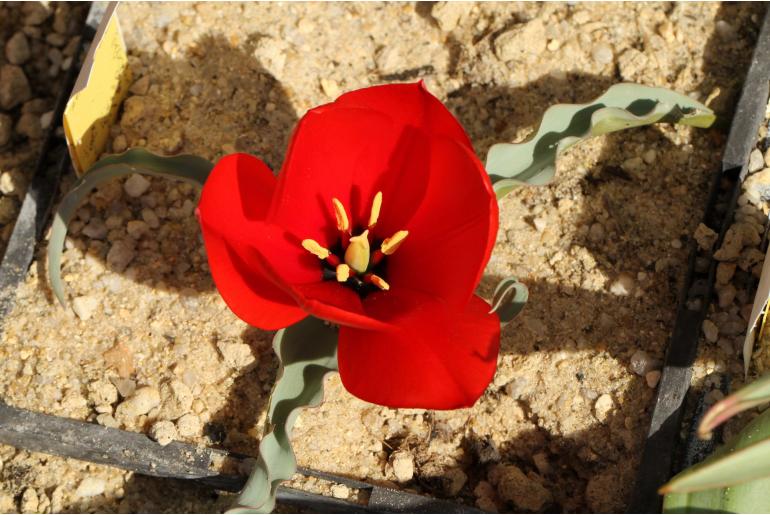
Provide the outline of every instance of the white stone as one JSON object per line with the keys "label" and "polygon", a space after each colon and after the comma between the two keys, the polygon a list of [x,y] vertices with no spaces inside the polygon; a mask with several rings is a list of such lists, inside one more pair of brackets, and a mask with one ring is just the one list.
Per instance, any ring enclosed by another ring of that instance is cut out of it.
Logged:
{"label": "white stone", "polygon": [[84,321],[90,319],[96,309],[99,305],[99,299],[94,296],[80,296],[73,299],[72,304],[72,309],[79,318]]}
{"label": "white stone", "polygon": [[350,489],[345,485],[340,484],[336,484],[331,487],[331,493],[334,498],[343,499],[347,499],[350,495]]}
{"label": "white stone", "polygon": [[90,476],[83,479],[78,486],[74,494],[76,498],[83,498],[92,497],[103,494],[106,488],[106,484],[105,480],[100,478]]}
{"label": "white stone", "polygon": [[596,401],[594,405],[594,411],[596,415],[597,419],[603,422],[606,421],[610,413],[614,407],[614,402],[612,398],[609,394],[602,394]]}
{"label": "white stone", "polygon": [[633,288],[634,284],[634,279],[629,275],[624,273],[620,273],[618,277],[612,284],[610,287],[610,292],[615,295],[622,296],[626,296],[630,294]]}
{"label": "white stone", "polygon": [[139,174],[133,174],[128,178],[124,184],[124,190],[129,197],[137,198],[143,195],[149,188],[152,183]]}
{"label": "white stone", "polygon": [[391,463],[395,477],[400,482],[406,482],[411,480],[414,475],[414,460],[411,454],[405,451],[400,450],[392,454],[391,459]]}
{"label": "white stone", "polygon": [[117,406],[115,414],[119,418],[130,418],[145,414],[160,404],[160,395],[157,389],[149,386],[145,386],[137,389],[132,396],[127,399]]}
{"label": "white stone", "polygon": [[748,169],[749,173],[753,173],[762,169],[764,165],[764,157],[759,149],[755,149],[751,151],[749,158]]}

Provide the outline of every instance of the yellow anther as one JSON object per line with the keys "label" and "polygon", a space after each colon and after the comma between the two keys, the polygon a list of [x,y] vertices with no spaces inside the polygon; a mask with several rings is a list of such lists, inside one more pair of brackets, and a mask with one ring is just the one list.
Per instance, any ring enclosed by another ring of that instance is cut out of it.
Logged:
{"label": "yellow anther", "polygon": [[350,276],[350,267],[345,264],[339,264],[336,268],[336,277],[337,281],[343,283],[347,281]]}
{"label": "yellow anther", "polygon": [[390,286],[385,280],[375,274],[371,274],[369,277],[370,282],[382,290],[385,291],[389,290]]}
{"label": "yellow anther", "polygon": [[332,201],[333,206],[337,223],[337,227],[339,231],[346,232],[350,231],[350,225],[348,217],[345,208],[341,202],[337,198],[333,198]]}
{"label": "yellow anther", "polygon": [[323,260],[330,256],[330,251],[322,246],[314,240],[310,239],[306,239],[301,242],[303,248],[314,255]]}
{"label": "yellow anther", "polygon": [[408,236],[409,232],[405,230],[400,230],[390,237],[384,240],[381,245],[381,252],[385,255],[390,255],[394,253]]}
{"label": "yellow anther", "polygon": [[368,225],[370,229],[375,226],[378,220],[381,208],[382,202],[382,191],[377,192],[373,200]]}
{"label": "yellow anther", "polygon": [[358,273],[364,273],[368,268],[370,256],[370,249],[368,237],[368,230],[365,230],[361,235],[350,238],[349,244],[345,252],[344,261],[351,269]]}

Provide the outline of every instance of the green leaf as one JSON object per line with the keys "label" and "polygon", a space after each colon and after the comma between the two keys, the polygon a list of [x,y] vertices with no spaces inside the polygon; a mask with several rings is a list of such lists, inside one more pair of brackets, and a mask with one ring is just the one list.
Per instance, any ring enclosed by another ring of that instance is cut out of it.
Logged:
{"label": "green leaf", "polygon": [[529,293],[528,288],[514,277],[503,279],[497,286],[493,295],[492,306],[490,313],[496,312],[502,324],[510,322],[519,314],[526,304]]}
{"label": "green leaf", "polygon": [[273,347],[281,362],[281,368],[269,402],[267,427],[259,448],[259,458],[235,506],[227,513],[269,513],[274,509],[276,490],[281,482],[292,477],[297,466],[290,439],[292,427],[302,407],[319,405],[323,399],[323,385],[326,375],[337,370],[337,330],[320,320],[310,317],[276,333],[273,343]]}
{"label": "green leaf", "polygon": [[756,380],[742,388],[735,393],[723,399],[712,406],[704,416],[698,429],[699,435],[703,438],[707,438],[713,429],[733,416],[741,412],[755,407],[765,403],[770,402],[770,373]]}
{"label": "green leaf", "polygon": [[82,201],[96,187],[108,181],[135,173],[184,180],[202,187],[213,167],[212,163],[200,157],[189,155],[183,155],[168,157],[162,157],[140,148],[129,150],[122,154],[104,158],[94,164],[74,185],[71,191],[64,196],[54,216],[48,250],[48,273],[52,290],[63,307],[66,303],[61,278],[61,258],[68,225]]}
{"label": "green leaf", "polygon": [[752,421],[732,440],[703,462],[688,469],[673,478],[668,484],[661,488],[661,493],[667,494],[664,500],[664,513],[687,513],[706,512],[737,513],[766,513],[770,508],[770,409]]}
{"label": "green leaf", "polygon": [[705,128],[713,123],[715,116],[709,108],[691,98],[669,90],[633,84],[618,84],[609,88],[603,95],[586,104],[563,104],[555,105],[546,110],[540,126],[535,134],[525,142],[516,144],[504,143],[493,145],[487,155],[486,168],[492,180],[497,197],[501,198],[518,185],[544,185],[551,181],[555,173],[555,161],[558,154],[576,143],[587,138],[629,128],[660,122],[678,123]]}

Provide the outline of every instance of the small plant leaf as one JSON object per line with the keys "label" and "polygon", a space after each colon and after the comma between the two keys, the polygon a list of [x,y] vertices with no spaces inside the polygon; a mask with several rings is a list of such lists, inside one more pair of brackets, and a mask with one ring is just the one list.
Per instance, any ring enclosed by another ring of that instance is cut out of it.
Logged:
{"label": "small plant leaf", "polygon": [[168,157],[158,156],[144,149],[136,148],[119,155],[106,157],[97,162],[76,182],[71,190],[65,195],[55,213],[48,248],[48,275],[52,290],[62,306],[66,306],[65,296],[61,279],[61,258],[68,225],[82,201],[96,187],[113,179],[133,174],[142,174],[184,180],[202,187],[213,166],[210,162],[197,156],[183,155]]}
{"label": "small plant leaf", "polygon": [[273,341],[273,347],[282,364],[269,403],[266,429],[259,447],[259,458],[235,506],[227,513],[270,513],[274,508],[277,488],[283,480],[290,479],[296,470],[297,464],[290,440],[292,427],[302,407],[319,405],[323,399],[323,385],[326,375],[337,370],[337,330],[319,319],[309,317],[293,325],[278,331]]}
{"label": "small plant leaf", "polygon": [[770,373],[756,380],[713,405],[704,416],[698,428],[698,433],[701,438],[708,438],[711,432],[715,428],[733,416],[743,411],[753,408],[762,404],[770,402]]}
{"label": "small plant leaf", "polygon": [[713,112],[702,104],[684,95],[665,89],[632,84],[618,84],[609,88],[603,95],[586,104],[558,104],[547,109],[540,126],[534,135],[526,141],[518,144],[502,143],[491,146],[487,156],[486,168],[492,180],[497,197],[501,198],[518,185],[544,185],[551,181],[555,173],[555,161],[558,154],[578,142],[587,138],[629,128],[660,122],[678,123],[705,128],[710,126],[716,118]]}
{"label": "small plant leaf", "polygon": [[766,513],[770,507],[770,409],[749,423],[738,435],[703,462],[682,472],[661,488],[660,492],[666,494],[664,501],[664,513],[726,512],[731,513]]}
{"label": "small plant leaf", "polygon": [[515,277],[503,279],[497,286],[493,295],[492,306],[490,313],[496,313],[502,324],[512,321],[522,310],[526,304],[529,293],[528,288]]}

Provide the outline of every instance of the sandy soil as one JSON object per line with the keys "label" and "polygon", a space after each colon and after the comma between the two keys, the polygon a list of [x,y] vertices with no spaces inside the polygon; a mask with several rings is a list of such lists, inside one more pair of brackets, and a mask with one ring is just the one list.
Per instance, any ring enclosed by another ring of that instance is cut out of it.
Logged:
{"label": "sandy soil", "polygon": [[[324,405],[301,415],[293,438],[300,465],[453,499],[491,511],[623,511],[632,486],[662,357],[672,326],[687,249],[702,216],[710,175],[718,166],[727,122],[749,60],[762,7],[748,4],[292,4],[140,4],[122,8],[121,19],[136,80],[112,134],[111,152],[139,145],[167,154],[192,153],[212,159],[236,150],[257,154],[277,171],[293,124],[308,108],[334,99],[341,92],[373,84],[421,79],[460,118],[481,157],[493,142],[519,140],[532,132],[545,108],[556,102],[585,102],[620,80],[670,87],[711,103],[723,123],[709,131],[660,126],[599,138],[570,150],[558,163],[558,179],[549,187],[518,190],[502,201],[499,238],[479,291],[487,296],[500,278],[515,274],[531,287],[530,304],[504,331],[498,373],[475,407],[452,412],[385,409],[356,400],[331,377]],[[178,183],[134,180],[130,185],[117,182],[95,191],[72,224],[63,273],[77,316],[54,305],[44,279],[44,261],[35,262],[3,331],[1,394],[10,404],[136,431],[171,434],[183,440],[254,453],[277,363],[270,349],[270,334],[247,327],[229,312],[212,285],[194,216],[195,191]],[[0,511],[221,511],[229,499],[176,483],[137,477],[116,470],[0,447]]]}

